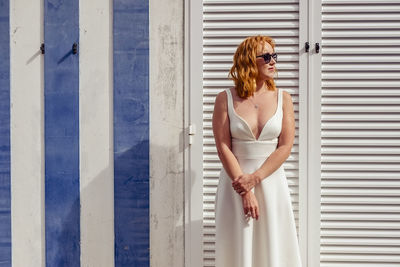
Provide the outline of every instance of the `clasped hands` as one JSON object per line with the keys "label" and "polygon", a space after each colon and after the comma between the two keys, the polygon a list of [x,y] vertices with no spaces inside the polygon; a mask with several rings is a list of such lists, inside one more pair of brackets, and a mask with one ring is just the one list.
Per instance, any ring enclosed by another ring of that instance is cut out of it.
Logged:
{"label": "clasped hands", "polygon": [[259,184],[259,180],[256,175],[252,174],[244,174],[240,175],[232,181],[232,185],[235,191],[242,196],[252,189],[258,182]]}

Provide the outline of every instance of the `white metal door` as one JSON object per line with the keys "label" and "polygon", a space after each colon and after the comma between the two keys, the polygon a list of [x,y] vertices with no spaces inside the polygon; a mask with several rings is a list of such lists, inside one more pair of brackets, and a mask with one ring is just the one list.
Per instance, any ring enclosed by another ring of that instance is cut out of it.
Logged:
{"label": "white metal door", "polygon": [[[279,75],[276,81],[277,87],[290,93],[294,101],[296,116],[296,138],[291,155],[284,164],[292,198],[297,227],[299,223],[299,119],[299,37],[300,33],[299,14],[299,1],[233,1],[205,0],[203,5],[203,113],[203,227],[204,266],[214,266],[215,258],[215,222],[214,218],[215,196],[218,180],[218,175],[222,166],[218,157],[212,132],[211,122],[214,103],[216,95],[221,91],[233,85],[232,81],[228,79],[227,75],[232,63],[233,55],[236,48],[247,36],[261,34],[268,35],[276,40],[276,51],[279,55],[279,61],[277,65]],[[301,239],[304,246],[306,241]]]}
{"label": "white metal door", "polygon": [[322,22],[321,137],[322,146],[321,151],[321,266],[400,266],[400,104],[400,1],[354,1],[322,0]]}
{"label": "white metal door", "polygon": [[[294,101],[296,116],[296,140],[290,157],[284,166],[288,176],[298,230],[304,266],[400,266],[400,196],[400,131],[400,0],[374,1],[314,0],[304,1],[264,1],[204,0],[202,7],[202,31],[192,32],[193,37],[202,35],[203,49],[202,63],[203,85],[202,91],[203,102],[192,115],[204,131],[194,141],[202,145],[202,160],[191,170],[202,175],[203,186],[196,180],[192,197],[198,201],[202,197],[202,203],[196,203],[197,207],[203,206],[202,219],[204,227],[201,256],[204,266],[214,266],[214,203],[220,165],[212,137],[211,118],[215,95],[232,84],[227,75],[235,48],[246,36],[260,34],[270,35],[276,40],[279,56],[277,87],[291,93]],[[304,42],[310,42],[310,51],[305,53]],[[320,51],[316,52],[316,42],[320,47]],[[199,87],[194,84],[191,92]],[[202,98],[198,94],[195,100]]]}

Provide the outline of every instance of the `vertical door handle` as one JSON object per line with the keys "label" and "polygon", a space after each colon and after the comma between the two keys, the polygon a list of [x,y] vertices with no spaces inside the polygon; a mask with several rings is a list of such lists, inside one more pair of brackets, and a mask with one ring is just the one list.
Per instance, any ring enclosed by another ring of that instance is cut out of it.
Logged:
{"label": "vertical door handle", "polygon": [[193,138],[196,133],[196,125],[194,124],[190,124],[189,129],[189,134],[188,132],[189,138],[189,145],[192,144],[193,144]]}
{"label": "vertical door handle", "polygon": [[77,54],[78,47],[77,43],[74,43],[72,47],[73,54]]}
{"label": "vertical door handle", "polygon": [[320,47],[319,43],[316,43],[315,46],[316,53],[319,53]]}
{"label": "vertical door handle", "polygon": [[309,42],[305,42],[305,51],[308,52],[309,50],[309,46],[310,48]]}

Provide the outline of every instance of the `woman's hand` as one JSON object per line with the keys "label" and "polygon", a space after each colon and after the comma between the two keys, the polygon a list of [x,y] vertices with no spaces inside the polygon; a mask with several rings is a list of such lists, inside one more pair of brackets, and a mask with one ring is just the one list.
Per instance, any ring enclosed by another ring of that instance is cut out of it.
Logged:
{"label": "woman's hand", "polygon": [[259,182],[256,176],[252,174],[243,174],[239,176],[233,181],[232,180],[232,185],[235,191],[241,195],[243,195],[247,192],[249,191]]}
{"label": "woman's hand", "polygon": [[251,217],[257,219],[258,221],[259,213],[259,209],[258,202],[253,192],[251,191],[249,191],[242,196],[242,200],[244,212],[245,216],[249,214],[250,214]]}

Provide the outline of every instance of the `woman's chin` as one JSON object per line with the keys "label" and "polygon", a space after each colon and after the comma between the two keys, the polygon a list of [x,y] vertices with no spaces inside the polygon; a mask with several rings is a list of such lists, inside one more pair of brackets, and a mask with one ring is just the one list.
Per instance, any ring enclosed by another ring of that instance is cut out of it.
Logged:
{"label": "woman's chin", "polygon": [[266,75],[265,80],[272,80],[275,78],[272,76],[267,76]]}

